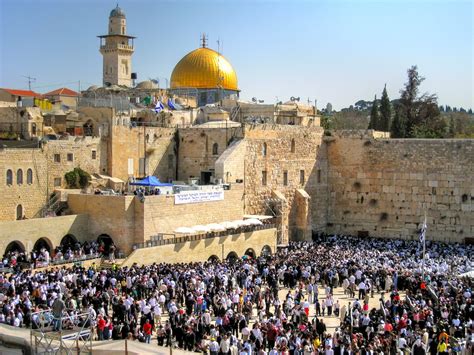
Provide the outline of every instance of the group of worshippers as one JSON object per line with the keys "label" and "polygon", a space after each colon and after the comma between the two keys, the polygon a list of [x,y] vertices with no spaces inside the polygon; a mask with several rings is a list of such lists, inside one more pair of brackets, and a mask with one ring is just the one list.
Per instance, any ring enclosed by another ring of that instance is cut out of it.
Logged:
{"label": "group of worshippers", "polygon": [[[3,257],[1,266],[5,268],[19,269],[22,264],[23,268],[27,264],[33,268],[38,267],[48,266],[51,262],[55,263],[72,262],[86,258],[97,257],[101,255],[106,254],[106,248],[104,244],[96,241],[86,241],[82,243],[77,241],[70,241],[54,248],[51,254],[45,246],[38,249],[33,249],[29,254],[21,250],[17,249],[7,251]],[[109,254],[111,250],[107,250],[107,254]]]}
{"label": "group of worshippers", "polygon": [[[127,339],[145,342],[155,341],[159,345],[213,354],[365,354],[386,353],[442,354],[454,351],[472,352],[474,308],[472,304],[472,280],[458,275],[470,270],[474,247],[467,245],[427,242],[425,263],[422,270],[422,251],[418,242],[321,235],[311,242],[295,242],[271,255],[237,260],[181,264],[167,264],[159,260],[152,265],[100,269],[94,265],[90,267],[57,268],[47,272],[19,271],[10,275],[0,275],[0,322],[19,327],[37,327],[36,311],[52,308],[59,298],[71,318],[83,322],[77,314],[90,313],[95,340]],[[331,331],[326,324],[328,316],[340,318],[340,326]],[[335,299],[334,288],[344,289],[345,296]],[[374,296],[378,307],[370,307],[369,302]]]}

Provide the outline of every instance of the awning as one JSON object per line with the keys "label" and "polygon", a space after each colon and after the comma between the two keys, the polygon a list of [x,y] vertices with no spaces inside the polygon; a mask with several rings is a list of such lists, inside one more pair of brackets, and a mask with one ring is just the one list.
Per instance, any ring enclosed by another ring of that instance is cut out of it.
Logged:
{"label": "awning", "polygon": [[274,216],[264,215],[244,215],[244,219],[252,219],[265,220],[274,218]]}
{"label": "awning", "polygon": [[131,182],[130,185],[143,186],[152,186],[156,187],[163,186],[173,186],[173,184],[169,183],[163,183],[159,181],[159,179],[154,176],[149,176],[145,178],[144,179],[135,181],[136,182]]}

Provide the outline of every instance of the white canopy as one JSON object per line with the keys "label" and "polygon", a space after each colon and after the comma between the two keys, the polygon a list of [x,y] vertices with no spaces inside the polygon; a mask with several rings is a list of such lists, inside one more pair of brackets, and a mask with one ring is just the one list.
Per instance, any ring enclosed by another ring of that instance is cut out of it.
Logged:
{"label": "white canopy", "polygon": [[248,219],[244,221],[249,225],[263,225],[263,222],[260,220],[256,218],[250,218],[252,219]]}
{"label": "white canopy", "polygon": [[216,223],[212,223],[205,226],[212,230],[210,231],[215,231],[217,232],[224,231],[227,229],[221,224]]}
{"label": "white canopy", "polygon": [[179,227],[173,232],[180,234],[194,234],[195,232],[195,230],[191,228],[187,227]]}
{"label": "white canopy", "polygon": [[212,230],[208,227],[203,225],[197,225],[190,228],[197,233],[206,233],[211,231]]}

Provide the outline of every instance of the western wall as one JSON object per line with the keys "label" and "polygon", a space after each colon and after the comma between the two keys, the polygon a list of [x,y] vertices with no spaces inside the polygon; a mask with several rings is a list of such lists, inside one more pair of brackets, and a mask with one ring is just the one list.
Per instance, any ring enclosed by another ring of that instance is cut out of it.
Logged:
{"label": "western wall", "polygon": [[[416,239],[426,212],[428,229],[427,239],[457,242],[462,242],[474,236],[474,139],[392,139],[380,137],[379,132],[367,131],[343,131],[324,138],[327,146],[328,177],[327,232]],[[313,223],[317,223],[317,219],[313,218]]]}

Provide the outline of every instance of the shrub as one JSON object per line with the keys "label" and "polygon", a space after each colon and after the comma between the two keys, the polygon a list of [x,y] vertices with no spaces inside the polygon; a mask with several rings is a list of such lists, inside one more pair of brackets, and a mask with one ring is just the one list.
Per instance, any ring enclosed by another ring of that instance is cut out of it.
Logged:
{"label": "shrub", "polygon": [[80,168],[73,168],[75,169],[65,174],[65,179],[67,183],[68,188],[83,188],[87,187],[91,179],[90,174]]}

